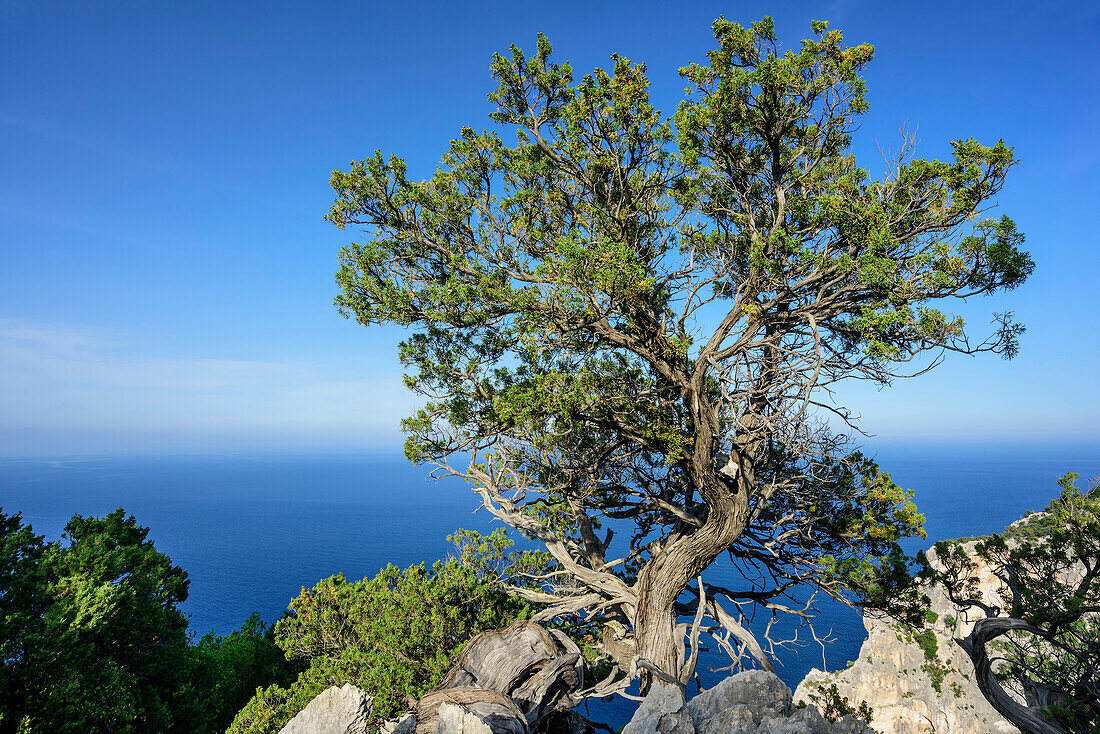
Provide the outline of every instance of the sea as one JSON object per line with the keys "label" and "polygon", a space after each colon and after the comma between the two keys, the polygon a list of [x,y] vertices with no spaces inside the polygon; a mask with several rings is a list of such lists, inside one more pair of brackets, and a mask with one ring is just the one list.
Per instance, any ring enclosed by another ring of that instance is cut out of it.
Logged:
{"label": "sea", "polygon": [[[351,580],[371,576],[387,565],[429,564],[455,550],[446,537],[460,527],[486,532],[497,526],[485,512],[475,512],[476,498],[461,481],[431,479],[425,467],[413,466],[397,455],[250,454],[234,455],[0,458],[0,507],[7,514],[20,513],[36,532],[56,541],[72,514],[100,515],[121,507],[150,529],[150,539],[190,575],[189,597],[183,605],[194,634],[232,632],[255,610],[271,622],[281,617],[293,597],[323,578],[341,573]],[[939,540],[995,532],[1032,510],[1040,510],[1058,493],[1057,478],[1069,470],[1080,474],[1085,487],[1087,478],[1100,476],[1100,443],[925,442],[864,447],[899,484],[914,491],[916,504],[926,517],[927,539],[907,542],[910,553]],[[777,673],[793,688],[811,668],[838,669],[857,658],[865,633],[859,613],[832,601],[821,604],[816,630],[831,641],[823,648],[803,633],[799,644],[777,649]],[[707,649],[698,666],[704,687],[714,684],[724,673],[709,670],[726,664],[714,649]],[[624,724],[631,708],[612,702],[589,712],[615,728]],[[737,585],[731,569],[717,566],[703,576],[728,586]],[[767,624],[763,614],[753,624]]]}

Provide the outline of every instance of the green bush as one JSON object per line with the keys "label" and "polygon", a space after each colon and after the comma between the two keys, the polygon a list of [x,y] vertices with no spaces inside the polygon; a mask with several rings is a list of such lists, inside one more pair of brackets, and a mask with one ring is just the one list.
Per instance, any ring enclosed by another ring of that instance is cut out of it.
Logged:
{"label": "green bush", "polygon": [[[810,690],[809,697],[821,712],[824,718],[830,722],[836,722],[847,716],[852,716],[864,722],[869,723],[873,720],[873,708],[865,701],[861,701],[856,705],[852,705],[847,697],[841,695],[835,683]],[[803,701],[800,705],[805,705]]]}
{"label": "green bush", "polygon": [[241,708],[250,700],[257,688],[270,684],[289,684],[301,672],[303,665],[297,661],[287,661],[282,649],[275,642],[274,625],[265,623],[258,612],[253,612],[239,629],[225,636],[219,636],[210,631],[189,647],[189,673],[180,698],[193,704],[190,708],[179,707],[174,723],[180,731],[202,732],[225,731]]}
{"label": "green bush", "polygon": [[60,543],[46,543],[16,516],[0,515],[0,732],[26,731],[59,733],[194,732],[204,734],[223,729],[257,686],[292,680],[302,666],[287,661],[274,641],[273,629],[254,614],[239,630],[221,638],[210,634],[189,645],[187,619],[178,608],[189,592],[187,574],[148,540],[148,530],[121,509],[100,518],[72,516]]}
{"label": "green bush", "polygon": [[487,576],[453,558],[426,569],[422,563],[402,570],[390,565],[373,578],[351,583],[342,574],[323,580],[291,602],[290,613],[275,626],[275,640],[289,658],[309,665],[290,686],[273,685],[258,691],[237,716],[228,730],[232,734],[258,734],[277,731],[325,687],[350,683],[368,691],[374,698],[372,727],[403,710],[440,681],[470,637],[482,631],[502,627],[515,620],[531,617],[530,605],[506,594],[496,575]]}

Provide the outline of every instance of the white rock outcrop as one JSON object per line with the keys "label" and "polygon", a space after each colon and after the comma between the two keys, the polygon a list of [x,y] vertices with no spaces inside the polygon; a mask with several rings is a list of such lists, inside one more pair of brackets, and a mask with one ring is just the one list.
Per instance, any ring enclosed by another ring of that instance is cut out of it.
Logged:
{"label": "white rock outcrop", "polygon": [[280,730],[280,734],[366,734],[368,722],[372,712],[373,697],[349,683],[341,687],[332,686],[319,694],[301,711]]}
{"label": "white rock outcrop", "polygon": [[[971,661],[952,638],[966,636],[979,616],[979,611],[963,612],[954,607],[940,586],[924,589],[931,601],[927,616],[929,622],[925,631],[917,635],[888,620],[865,617],[864,622],[868,635],[854,664],[845,670],[830,673],[812,670],[795,690],[794,701],[813,704],[814,696],[832,685],[853,705],[865,700],[875,712],[870,725],[881,734],[1011,734],[1019,731],[997,713],[980,692],[974,680]],[[988,599],[999,599],[1000,582],[989,568],[976,559],[980,591]],[[935,564],[935,552],[929,551],[929,561]],[[973,552],[973,542],[966,548]]]}

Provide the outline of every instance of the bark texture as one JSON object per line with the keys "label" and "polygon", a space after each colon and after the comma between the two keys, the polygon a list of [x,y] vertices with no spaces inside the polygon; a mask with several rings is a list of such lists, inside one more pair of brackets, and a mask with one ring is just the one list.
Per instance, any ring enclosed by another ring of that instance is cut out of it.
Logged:
{"label": "bark texture", "polygon": [[502,629],[481,632],[468,642],[458,660],[437,688],[423,697],[416,707],[416,734],[433,734],[439,722],[438,709],[445,703],[459,707],[482,718],[495,734],[522,734],[539,730],[547,720],[570,710],[583,699],[577,695],[584,683],[584,668],[580,650],[566,635],[556,630],[548,630],[533,622],[518,621]]}

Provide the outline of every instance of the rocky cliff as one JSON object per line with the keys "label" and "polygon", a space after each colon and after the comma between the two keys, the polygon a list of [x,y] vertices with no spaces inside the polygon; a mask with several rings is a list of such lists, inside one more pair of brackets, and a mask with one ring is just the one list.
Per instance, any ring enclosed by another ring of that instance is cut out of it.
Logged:
{"label": "rocky cliff", "polygon": [[[795,691],[794,701],[812,703],[835,685],[840,696],[848,698],[853,705],[865,700],[873,709],[872,727],[882,734],[944,734],[1007,734],[1019,731],[1002,718],[985,700],[973,679],[971,662],[952,638],[966,637],[977,618],[977,611],[961,612],[950,602],[940,587],[924,589],[931,601],[926,617],[926,629],[919,633],[907,630],[889,620],[864,618],[868,636],[861,649],[858,660],[846,670],[830,673],[812,670]],[[1000,582],[989,568],[978,563],[980,589],[986,598],[999,599]],[[929,552],[929,561],[935,564],[935,553]],[[973,543],[967,543],[968,550],[973,552]]]}

